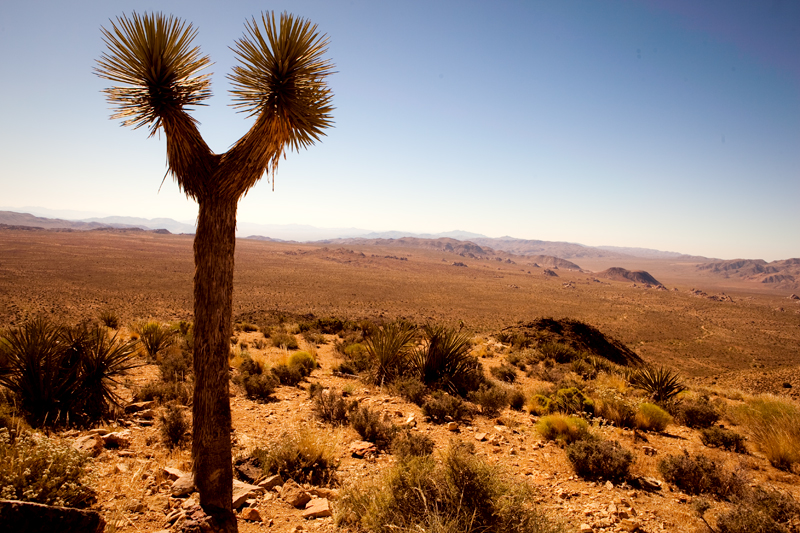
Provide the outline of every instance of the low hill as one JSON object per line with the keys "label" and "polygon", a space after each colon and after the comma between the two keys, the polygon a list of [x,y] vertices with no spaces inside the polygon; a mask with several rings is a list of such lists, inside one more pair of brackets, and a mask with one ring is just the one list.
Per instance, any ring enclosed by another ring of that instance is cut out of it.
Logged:
{"label": "low hill", "polygon": [[800,258],[792,258],[769,262],[759,259],[739,259],[706,263],[697,266],[697,270],[726,278],[731,278],[758,283],[768,284],[777,288],[792,290],[800,288]]}
{"label": "low hill", "polygon": [[613,267],[596,274],[597,277],[617,281],[632,281],[632,282],[659,286],[660,285],[664,285],[647,272],[642,270],[632,271],[619,267]]}

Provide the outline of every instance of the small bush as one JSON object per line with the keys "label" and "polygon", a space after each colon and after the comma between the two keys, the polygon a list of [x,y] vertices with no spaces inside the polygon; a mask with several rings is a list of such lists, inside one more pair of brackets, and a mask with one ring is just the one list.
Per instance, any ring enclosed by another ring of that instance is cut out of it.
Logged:
{"label": "small bush", "polygon": [[636,412],[631,404],[623,398],[612,395],[606,395],[596,401],[596,414],[604,419],[621,428],[632,428],[635,426]]}
{"label": "small bush", "polygon": [[183,410],[175,405],[169,405],[164,412],[159,417],[161,438],[163,442],[169,449],[180,448],[188,442],[191,428],[190,424],[184,415]]}
{"label": "small bush", "polygon": [[6,428],[0,428],[0,500],[15,500],[33,502],[55,506],[87,508],[96,500],[94,490],[83,484],[84,468],[87,458],[67,445],[61,445],[50,439],[41,435],[23,431],[12,440],[10,433]]}
{"label": "small bush", "polygon": [[112,310],[107,309],[99,311],[98,317],[103,324],[107,327],[113,329],[119,329],[120,321],[118,314]]}
{"label": "small bush", "polygon": [[553,414],[541,418],[536,426],[537,430],[544,439],[557,441],[562,444],[570,444],[577,441],[590,439],[591,435],[588,430],[588,424],[584,419],[562,414]]}
{"label": "small bush", "polygon": [[398,432],[392,441],[391,452],[401,460],[405,460],[412,457],[421,457],[431,455],[435,446],[434,442],[428,435],[421,433],[408,430]]}
{"label": "small bush", "polygon": [[258,327],[255,325],[247,322],[243,322],[243,323],[238,324],[238,328],[240,331],[247,332],[253,332],[258,331]]}
{"label": "small bush", "polygon": [[496,367],[492,367],[490,370],[490,374],[499,380],[508,383],[513,383],[516,381],[517,375],[515,368],[509,364],[503,364]]}
{"label": "small bush", "polygon": [[687,451],[683,454],[668,456],[659,461],[658,468],[665,480],[671,483],[686,493],[694,495],[709,494],[721,499],[727,500],[744,493],[746,485],[741,472],[729,472],[716,462],[701,454],[692,457]]}
{"label": "small bush", "polygon": [[179,349],[170,349],[164,355],[158,363],[158,365],[162,381],[167,382],[185,382],[192,374],[193,357],[190,352]]}
{"label": "small bush", "polygon": [[672,401],[678,394],[687,388],[679,382],[678,374],[670,370],[663,367],[656,368],[647,366],[633,371],[629,377],[629,381],[633,387],[645,391],[656,404],[664,405]]}
{"label": "small bush", "polygon": [[720,414],[714,407],[707,398],[701,397],[700,399],[694,400],[686,400],[676,405],[675,409],[678,420],[685,426],[696,429],[712,427],[720,418]]}
{"label": "small bush", "polygon": [[336,483],[336,470],[338,466],[334,446],[326,440],[325,435],[316,435],[306,430],[299,433],[285,434],[275,441],[268,448],[257,448],[251,453],[260,463],[265,474],[280,474],[284,480],[292,479],[299,483],[308,483],[315,486],[329,486]]}
{"label": "small bush", "polygon": [[472,411],[460,397],[454,396],[441,391],[435,391],[427,401],[422,406],[422,414],[433,423],[444,423],[448,421],[459,421],[468,419],[471,415]]}
{"label": "small bush", "polygon": [[310,331],[306,331],[301,334],[303,338],[306,342],[317,345],[322,345],[327,343],[327,339],[323,334],[315,332]]}
{"label": "small bush", "polygon": [[551,412],[559,412],[567,414],[578,414],[583,413],[592,414],[594,411],[594,402],[586,396],[578,389],[574,387],[559,389],[550,404],[550,408]]}
{"label": "small bush", "polygon": [[242,376],[239,382],[244,389],[246,397],[250,399],[265,402],[272,401],[274,392],[277,385],[276,379],[272,375],[265,373],[260,374],[246,374]]}
{"label": "small bush", "polygon": [[602,479],[615,481],[619,481],[627,479],[633,459],[633,454],[628,450],[621,447],[618,443],[604,440],[587,440],[583,439],[572,443],[566,449],[567,456],[577,475],[590,480]]}
{"label": "small bush", "polygon": [[193,385],[189,382],[174,382],[155,381],[147,383],[133,393],[135,402],[155,401],[162,405],[173,402],[183,405],[190,405],[193,392]]}
{"label": "small bush", "polygon": [[790,522],[800,516],[800,505],[790,496],[775,490],[756,488],[747,492],[742,496],[734,499],[731,509],[719,516],[717,523],[717,533],[787,533],[791,530],[796,532],[796,524],[794,529],[790,529]]}
{"label": "small bush", "polygon": [[291,367],[297,367],[303,377],[308,377],[312,371],[319,367],[319,366],[316,360],[312,355],[305,351],[299,351],[292,354],[289,359],[288,365]]}
{"label": "small bush", "polygon": [[718,427],[714,426],[709,428],[700,429],[700,435],[702,443],[707,446],[720,448],[742,454],[746,454],[747,450],[745,444],[745,440],[743,436],[735,432]]}
{"label": "small bush", "polygon": [[423,405],[427,393],[427,389],[423,383],[416,378],[412,377],[400,378],[394,382],[392,387],[395,393],[399,395],[406,400],[419,406]]}
{"label": "small bush", "polygon": [[470,355],[471,345],[471,338],[466,332],[442,326],[427,326],[424,328],[425,340],[423,346],[415,350],[412,355],[412,366],[422,382],[427,386],[444,390],[450,393],[464,396],[470,391],[477,390],[485,380],[480,362],[475,357]]}
{"label": "small bush", "polygon": [[373,443],[380,449],[385,449],[390,446],[397,430],[397,429],[392,423],[382,420],[380,413],[371,410],[365,406],[361,406],[353,411],[350,415],[350,423],[363,440]]}
{"label": "small bush", "polygon": [[484,385],[477,391],[470,392],[468,396],[469,400],[480,406],[481,412],[484,416],[492,417],[497,416],[501,410],[508,405],[508,399],[506,391],[498,385]]}
{"label": "small bush", "polygon": [[452,444],[438,462],[430,456],[414,457],[399,462],[381,477],[372,482],[352,484],[344,490],[339,502],[336,520],[337,526],[378,533],[393,533],[399,531],[425,531],[441,533],[476,533],[494,531],[513,533],[557,533],[565,530],[550,521],[531,504],[532,490],[527,484],[510,481],[502,471],[483,462],[469,446]]}
{"label": "small bush", "polygon": [[522,391],[517,388],[513,387],[506,388],[507,398],[508,404],[510,408],[516,411],[522,410],[525,405],[525,395]]}
{"label": "small bush", "polygon": [[526,408],[529,413],[540,416],[551,412],[550,406],[551,402],[550,398],[542,394],[535,394],[530,396],[526,403]]}
{"label": "small bush", "polygon": [[393,322],[382,327],[374,329],[366,338],[364,345],[371,360],[371,365],[369,371],[369,382],[381,385],[385,383],[390,383],[407,372],[409,364],[408,356],[411,345],[416,333],[415,328],[406,322]]}
{"label": "small bush", "polygon": [[287,365],[288,364],[280,363],[275,365],[271,368],[271,372],[282,386],[297,386],[303,379],[303,375],[301,372],[300,367]]}
{"label": "small bush", "polygon": [[150,360],[156,360],[159,353],[173,345],[175,342],[175,332],[170,328],[154,321],[148,321],[146,322],[140,322],[132,326],[132,330],[139,335],[139,340],[147,355]]}
{"label": "small bush", "polygon": [[274,347],[283,348],[290,350],[296,350],[300,347],[295,336],[291,334],[283,332],[273,332],[270,337],[272,343]]}
{"label": "small bush", "polygon": [[357,406],[357,402],[349,402],[343,398],[342,393],[335,389],[324,389],[317,392],[312,396],[313,410],[317,417],[322,421],[337,425],[342,425],[347,423],[350,412]]}
{"label": "small bush", "polygon": [[672,421],[672,417],[665,411],[659,407],[653,404],[645,402],[640,405],[635,415],[634,422],[636,428],[643,431],[648,431],[663,432]]}
{"label": "small bush", "polygon": [[562,343],[554,342],[548,342],[539,345],[538,349],[545,359],[551,359],[558,363],[568,363],[577,358],[578,354],[572,347]]}

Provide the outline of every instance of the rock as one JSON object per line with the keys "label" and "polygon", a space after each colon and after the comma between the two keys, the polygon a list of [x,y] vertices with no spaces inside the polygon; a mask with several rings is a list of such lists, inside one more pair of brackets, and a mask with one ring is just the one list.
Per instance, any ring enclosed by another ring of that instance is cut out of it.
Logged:
{"label": "rock", "polygon": [[157,495],[152,498],[149,507],[152,511],[157,512],[161,512],[165,511],[169,509],[169,498],[164,495]]}
{"label": "rock", "polygon": [[641,489],[652,492],[656,491],[661,490],[662,482],[657,479],[649,477],[639,477],[632,480],[631,483]]}
{"label": "rock", "polygon": [[106,524],[102,517],[95,511],[51,506],[36,503],[7,500],[0,500],[0,522],[4,531],[13,532],[38,533],[103,533]]}
{"label": "rock", "polygon": [[165,467],[163,470],[163,473],[166,478],[173,481],[185,475],[183,471],[178,469],[169,467]]}
{"label": "rock", "polygon": [[233,483],[232,508],[238,508],[245,504],[248,499],[254,498],[265,492],[265,489],[261,487],[244,483],[234,479]]}
{"label": "rock", "polygon": [[356,441],[351,444],[349,450],[352,456],[359,458],[363,458],[368,455],[372,455],[376,453],[377,449],[375,445],[366,441]]}
{"label": "rock", "polygon": [[196,491],[193,475],[191,474],[185,474],[176,480],[175,480],[171,488],[170,492],[173,497],[182,497]]}
{"label": "rock", "polygon": [[449,431],[453,432],[458,431],[459,427],[458,423],[454,421],[453,421],[446,423],[446,429]]}
{"label": "rock", "polygon": [[280,475],[274,475],[268,477],[257,484],[257,486],[261,487],[267,491],[271,490],[277,486],[283,485],[283,481]]}
{"label": "rock", "polygon": [[297,483],[290,479],[283,486],[281,492],[281,498],[295,508],[302,508],[311,500],[311,496],[299,485]]}
{"label": "rock", "polygon": [[92,457],[98,456],[102,451],[104,447],[104,441],[102,437],[92,434],[77,438],[72,447],[78,451],[86,454]]}
{"label": "rock", "polygon": [[614,487],[613,483],[610,481],[606,481],[605,486],[607,490],[612,490]]}
{"label": "rock", "polygon": [[642,446],[643,453],[647,456],[654,456],[657,454],[657,450],[654,448],[650,446]]}
{"label": "rock", "polygon": [[151,409],[155,405],[155,401],[146,401],[144,402],[138,402],[129,404],[125,408],[125,412],[129,414],[136,413],[146,410]]}
{"label": "rock", "polygon": [[580,533],[591,533],[593,532],[593,528],[589,525],[585,523],[582,523],[579,528]]}
{"label": "rock", "polygon": [[324,488],[315,487],[308,490],[309,494],[318,498],[326,498],[329,500],[333,500],[337,499],[339,494],[338,490],[334,489]]}
{"label": "rock", "polygon": [[104,436],[103,435],[104,445],[107,448],[126,448],[130,446],[130,430],[125,430],[125,431],[110,433]]}
{"label": "rock", "polygon": [[411,428],[416,427],[417,423],[417,421],[414,415],[412,414],[405,420],[404,425],[409,428]]}
{"label": "rock", "polygon": [[124,463],[117,463],[114,468],[114,472],[117,473],[121,474],[125,474],[129,473],[129,466]]}
{"label": "rock", "polygon": [[641,526],[638,521],[633,520],[629,519],[624,519],[619,522],[619,526],[622,530],[630,532],[640,531]]}
{"label": "rock", "polygon": [[249,483],[253,483],[263,475],[263,471],[260,466],[260,461],[254,457],[251,456],[244,459],[237,460],[235,464],[235,470],[243,480]]}
{"label": "rock", "polygon": [[481,432],[475,434],[475,439],[479,441],[483,441],[486,440],[487,436],[487,433],[483,432]]}
{"label": "rock", "polygon": [[325,498],[316,498],[311,500],[306,504],[306,508],[302,515],[306,519],[327,517],[332,516],[328,500]]}
{"label": "rock", "polygon": [[134,513],[139,513],[143,512],[148,509],[145,504],[138,500],[132,500],[126,503],[125,508],[126,511]]}
{"label": "rock", "polygon": [[262,522],[263,520],[258,510],[249,506],[248,508],[243,509],[241,515],[242,519],[255,522]]}

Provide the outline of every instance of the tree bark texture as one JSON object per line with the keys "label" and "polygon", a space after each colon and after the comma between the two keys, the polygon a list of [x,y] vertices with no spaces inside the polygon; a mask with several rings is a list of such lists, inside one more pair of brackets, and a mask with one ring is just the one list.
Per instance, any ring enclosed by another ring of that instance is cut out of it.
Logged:
{"label": "tree bark texture", "polygon": [[237,200],[219,198],[216,194],[198,198],[199,208],[198,222],[194,243],[195,264],[194,295],[194,363],[195,384],[193,396],[193,431],[192,448],[193,470],[202,508],[213,518],[215,531],[237,532],[236,517],[232,510],[232,479],[231,434],[232,424],[229,394],[229,352],[230,348],[236,218]]}

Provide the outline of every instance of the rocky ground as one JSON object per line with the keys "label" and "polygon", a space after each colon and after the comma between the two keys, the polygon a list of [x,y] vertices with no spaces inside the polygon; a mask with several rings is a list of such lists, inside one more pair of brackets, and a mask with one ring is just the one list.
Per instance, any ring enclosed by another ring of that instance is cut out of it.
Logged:
{"label": "rocky ground", "polygon": [[[615,440],[635,453],[634,477],[645,482],[617,485],[607,482],[586,482],[575,476],[562,448],[541,438],[535,428],[537,418],[524,412],[506,410],[498,417],[475,416],[470,423],[437,425],[426,422],[417,406],[374,386],[333,374],[332,367],[340,361],[333,349],[334,336],[326,336],[328,342],[315,348],[320,366],[308,380],[329,388],[350,391],[351,397],[380,411],[397,424],[408,424],[433,438],[439,451],[455,438],[473,443],[479,456],[503,469],[511,477],[535,487],[536,501],[550,516],[565,523],[571,531],[618,532],[709,531],[691,507],[693,498],[674,489],[662,481],[655,465],[665,455],[701,452],[730,466],[743,465],[754,485],[773,487],[800,498],[800,476],[776,470],[753,449],[747,456],[704,447],[696,431],[671,424],[663,434],[639,434],[609,426],[593,428],[606,439]],[[333,531],[340,487],[379,475],[395,461],[391,454],[359,450],[360,436],[350,427],[331,427],[316,420],[308,393],[302,388],[278,387],[274,402],[258,403],[247,399],[234,385],[231,399],[236,457],[246,457],[256,447],[287,438],[290,434],[310,429],[335,448],[339,464],[337,475],[340,484],[332,488],[293,485],[292,481],[259,475],[249,483],[238,482],[235,498],[241,532]],[[85,432],[71,431],[60,435],[77,446],[96,454],[90,465],[92,484],[98,492],[97,508],[108,523],[106,531],[143,532],[192,530],[203,518],[187,474],[190,470],[190,453],[187,448],[170,451],[160,441],[157,417],[160,407],[140,404],[136,411],[114,425]],[[122,390],[123,394],[157,376],[155,366],[141,367]],[[504,348],[490,341],[494,350],[481,361],[487,369],[502,362]],[[278,348],[250,349],[258,359],[275,361],[286,355]],[[706,516],[713,525],[715,517],[730,504],[714,502]],[[252,343],[260,333],[239,333],[239,339]],[[523,389],[529,378],[520,373]]]}

